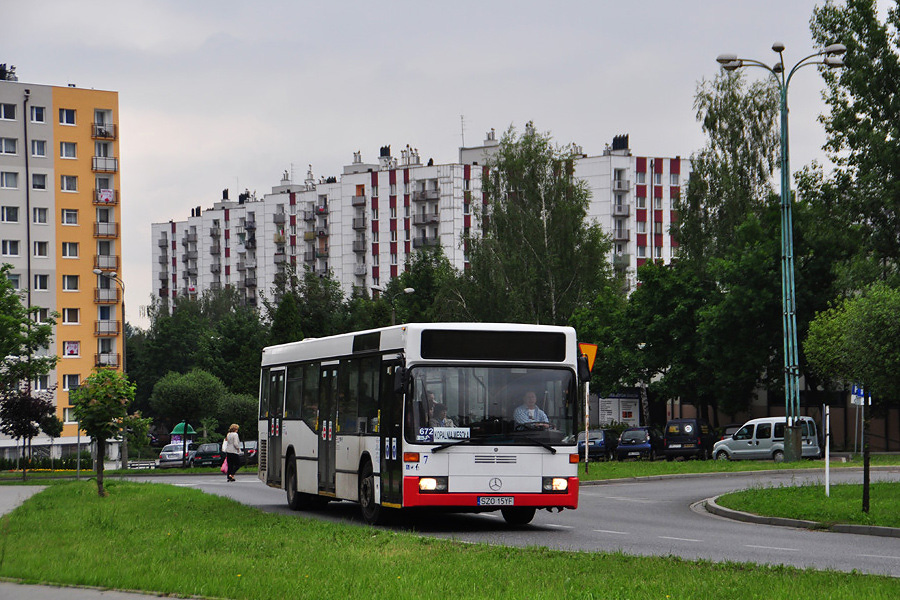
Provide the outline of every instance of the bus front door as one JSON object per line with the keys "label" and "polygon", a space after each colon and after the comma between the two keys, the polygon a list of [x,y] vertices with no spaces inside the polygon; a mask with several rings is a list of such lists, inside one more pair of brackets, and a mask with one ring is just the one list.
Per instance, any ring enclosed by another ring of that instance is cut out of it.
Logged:
{"label": "bus front door", "polygon": [[280,485],[282,477],[282,421],[284,401],[285,377],[285,368],[271,370],[268,378],[267,411],[267,426],[268,430],[267,443],[267,483]]}
{"label": "bus front door", "polygon": [[338,365],[336,363],[331,365],[322,365],[320,373],[319,400],[319,422],[318,441],[319,458],[318,463],[318,491],[330,494],[335,494],[336,427],[337,423],[337,403]]}
{"label": "bus front door", "polygon": [[402,420],[402,410],[403,394],[395,392],[394,385],[394,372],[400,362],[382,362],[380,400],[381,422],[380,432],[381,450],[380,470],[381,474],[381,502],[400,506],[402,502],[402,449],[403,443]]}

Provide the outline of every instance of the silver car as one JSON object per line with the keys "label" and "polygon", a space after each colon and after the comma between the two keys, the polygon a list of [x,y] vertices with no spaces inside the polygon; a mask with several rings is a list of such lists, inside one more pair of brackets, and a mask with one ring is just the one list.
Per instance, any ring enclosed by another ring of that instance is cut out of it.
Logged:
{"label": "silver car", "polygon": [[163,447],[159,455],[159,459],[157,464],[157,468],[179,467],[188,466],[193,455],[196,451],[197,445],[192,443],[185,445],[181,443],[169,444]]}
{"label": "silver car", "polygon": [[[736,460],[769,459],[780,463],[784,458],[784,441],[785,417],[764,417],[750,420],[731,436],[716,442],[713,448],[713,456],[720,460]],[[799,417],[800,425],[802,458],[818,458],[821,454],[815,421],[810,417]]]}

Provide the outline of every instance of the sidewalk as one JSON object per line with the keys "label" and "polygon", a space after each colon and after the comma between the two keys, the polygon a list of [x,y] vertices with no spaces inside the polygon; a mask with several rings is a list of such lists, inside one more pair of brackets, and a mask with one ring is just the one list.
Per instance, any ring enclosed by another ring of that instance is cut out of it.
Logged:
{"label": "sidewalk", "polygon": [[[102,590],[91,588],[62,587],[43,585],[27,585],[0,581],[0,599],[5,600],[139,600],[143,598],[158,597],[158,595],[148,595],[144,594]],[[33,495],[43,490],[44,486],[29,486],[1,485],[0,490],[0,514],[6,514],[12,511]]]}

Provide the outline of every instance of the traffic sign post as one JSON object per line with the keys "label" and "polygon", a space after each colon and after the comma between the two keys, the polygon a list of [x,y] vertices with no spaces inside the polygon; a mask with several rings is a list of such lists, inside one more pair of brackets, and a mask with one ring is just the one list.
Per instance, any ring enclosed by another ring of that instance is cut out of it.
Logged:
{"label": "traffic sign post", "polygon": [[[584,413],[585,420],[584,425],[584,450],[585,472],[587,475],[589,471],[589,427],[590,423],[589,418],[589,380],[585,382],[584,401],[585,410]],[[579,343],[579,349],[582,355],[587,358],[589,371],[592,371],[593,365],[596,357],[598,345],[594,344],[584,343]]]}

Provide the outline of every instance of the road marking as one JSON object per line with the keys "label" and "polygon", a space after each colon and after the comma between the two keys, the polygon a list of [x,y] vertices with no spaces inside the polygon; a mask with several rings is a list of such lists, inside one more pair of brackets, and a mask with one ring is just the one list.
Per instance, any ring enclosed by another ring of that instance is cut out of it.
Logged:
{"label": "road marking", "polygon": [[662,539],[679,541],[692,542],[701,542],[703,541],[698,539],[684,538],[664,536],[658,536],[658,538]]}
{"label": "road marking", "polygon": [[613,500],[617,500],[630,502],[641,503],[657,503],[661,501],[652,499],[646,498],[628,497],[604,496],[603,498]]}
{"label": "road marking", "polygon": [[629,535],[629,533],[627,532],[618,531],[606,530],[593,530],[594,532],[611,534],[618,535]]}
{"label": "road marking", "polygon": [[543,526],[548,527],[559,528],[566,529],[570,529],[574,527],[572,526],[563,525],[555,524],[546,524]]}
{"label": "road marking", "polygon": [[758,549],[771,550],[794,552],[799,551],[799,549],[786,548],[776,547],[763,546],[759,545],[745,545],[745,547]]}
{"label": "road marking", "polygon": [[885,559],[900,560],[900,556],[892,556],[878,555],[874,555],[860,554],[859,557],[864,558],[872,558]]}

